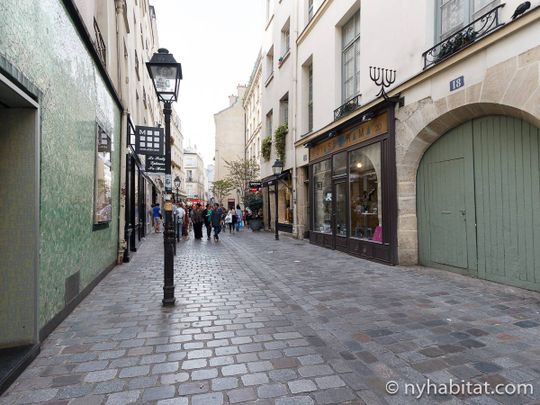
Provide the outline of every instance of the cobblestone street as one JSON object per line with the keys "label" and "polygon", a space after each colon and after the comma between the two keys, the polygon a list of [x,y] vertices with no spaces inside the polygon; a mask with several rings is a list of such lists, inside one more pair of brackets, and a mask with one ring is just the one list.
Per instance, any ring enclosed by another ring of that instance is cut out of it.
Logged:
{"label": "cobblestone street", "polygon": [[[540,294],[424,268],[388,267],[284,237],[275,242],[271,233],[224,234],[219,242],[189,240],[179,244],[175,265],[177,305],[173,308],[162,308],[162,235],[148,236],[130,263],[115,268],[43,344],[41,354],[0,399],[1,404],[43,402],[58,404],[109,404],[142,403],[207,405],[246,403],[287,405],[292,404],[373,404],[440,403],[495,404],[540,403]],[[424,384],[428,379],[439,384],[462,380],[492,384],[532,383],[534,394],[514,396],[425,395],[419,400],[403,392],[404,383]],[[401,390],[394,396],[384,391],[387,382],[395,379]]]}

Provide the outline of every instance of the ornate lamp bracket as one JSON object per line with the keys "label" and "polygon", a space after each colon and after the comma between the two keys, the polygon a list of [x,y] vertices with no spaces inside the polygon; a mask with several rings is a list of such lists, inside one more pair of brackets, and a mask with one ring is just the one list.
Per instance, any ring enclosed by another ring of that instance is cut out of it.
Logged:
{"label": "ornate lamp bracket", "polygon": [[370,79],[374,82],[376,86],[380,86],[380,90],[377,95],[378,98],[382,96],[385,101],[389,101],[396,102],[399,98],[399,94],[390,98],[386,92],[386,88],[390,87],[394,83],[396,79],[396,70],[378,67],[370,66]]}

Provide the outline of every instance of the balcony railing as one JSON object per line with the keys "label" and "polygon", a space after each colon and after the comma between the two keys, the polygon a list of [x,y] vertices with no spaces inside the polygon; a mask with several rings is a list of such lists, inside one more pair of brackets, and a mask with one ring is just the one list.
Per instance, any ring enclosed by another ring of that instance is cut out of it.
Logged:
{"label": "balcony railing", "polygon": [[103,65],[106,66],[106,46],[96,20],[94,18],[94,24],[95,42],[94,44],[97,52],[101,61],[102,61]]}
{"label": "balcony railing", "polygon": [[424,63],[424,69],[442,61],[459,51],[465,48],[491,32],[505,24],[500,21],[500,10],[505,4],[501,4],[478,18],[448,38],[440,42],[430,49],[423,53]]}
{"label": "balcony railing", "polygon": [[339,107],[334,111],[334,121],[354,111],[360,107],[360,95],[357,95]]}

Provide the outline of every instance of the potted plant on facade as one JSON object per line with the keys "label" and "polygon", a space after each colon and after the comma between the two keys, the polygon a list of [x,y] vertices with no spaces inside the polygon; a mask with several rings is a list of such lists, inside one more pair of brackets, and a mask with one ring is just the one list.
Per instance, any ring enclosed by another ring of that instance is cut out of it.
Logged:
{"label": "potted plant on facade", "polygon": [[286,161],[285,160],[285,152],[286,140],[286,136],[288,132],[288,124],[284,123],[277,128],[274,135],[274,145],[277,155],[282,162]]}
{"label": "potted plant on facade", "polygon": [[265,161],[269,161],[271,157],[271,153],[272,137],[271,135],[267,135],[262,141],[261,152],[263,157]]}

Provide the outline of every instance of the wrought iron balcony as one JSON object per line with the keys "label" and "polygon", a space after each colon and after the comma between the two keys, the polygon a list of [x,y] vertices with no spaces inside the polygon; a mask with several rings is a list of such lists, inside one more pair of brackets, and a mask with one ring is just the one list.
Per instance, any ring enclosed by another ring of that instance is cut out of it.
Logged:
{"label": "wrought iron balcony", "polygon": [[354,111],[360,107],[360,96],[362,95],[358,94],[360,95],[355,96],[339,107],[334,111],[334,121]]}
{"label": "wrought iron balcony", "polygon": [[504,25],[500,20],[500,10],[505,4],[501,4],[475,20],[451,36],[440,42],[430,49],[423,53],[424,63],[424,69],[442,61],[459,51],[465,48],[486,35]]}
{"label": "wrought iron balcony", "polygon": [[106,50],[106,46],[96,20],[94,18],[94,31],[95,37],[94,44],[97,52],[104,66],[106,66],[106,61],[107,63],[106,56],[107,54]]}

